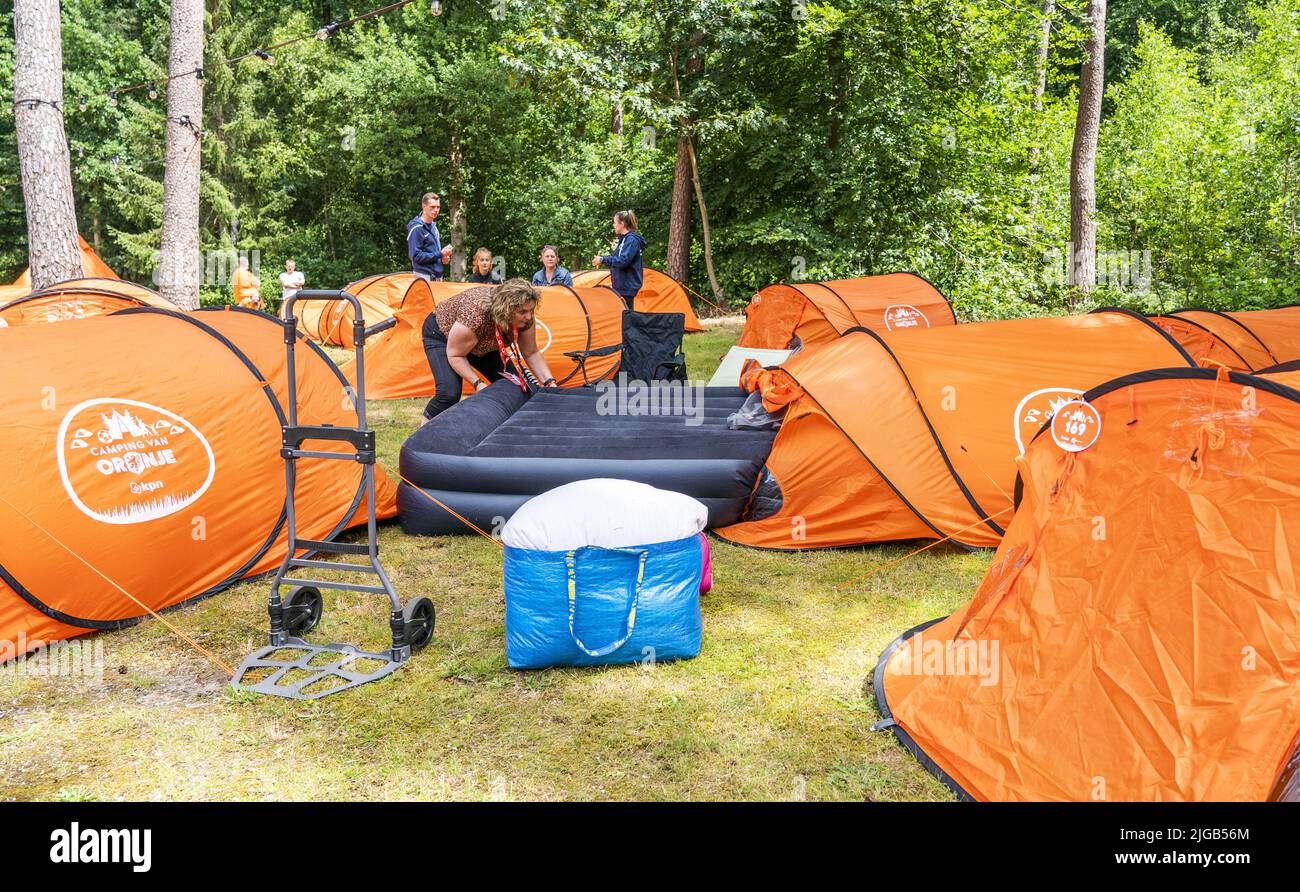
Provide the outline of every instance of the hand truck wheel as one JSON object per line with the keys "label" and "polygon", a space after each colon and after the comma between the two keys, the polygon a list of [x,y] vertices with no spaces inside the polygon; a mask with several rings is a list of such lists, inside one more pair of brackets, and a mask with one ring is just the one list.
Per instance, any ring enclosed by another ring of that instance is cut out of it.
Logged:
{"label": "hand truck wheel", "polygon": [[433,603],[426,597],[417,597],[408,602],[403,609],[403,616],[405,624],[405,642],[413,653],[421,650],[430,643],[436,622],[436,613]]}
{"label": "hand truck wheel", "polygon": [[319,589],[309,586],[294,586],[282,598],[285,630],[289,636],[299,638],[313,630],[319,623],[323,610],[323,599]]}

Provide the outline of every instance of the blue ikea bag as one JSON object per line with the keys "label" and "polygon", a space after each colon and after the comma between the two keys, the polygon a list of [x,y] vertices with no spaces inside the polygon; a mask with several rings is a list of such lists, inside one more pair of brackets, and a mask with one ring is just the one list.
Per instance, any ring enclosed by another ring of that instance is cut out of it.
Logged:
{"label": "blue ikea bag", "polygon": [[699,533],[682,539],[641,546],[614,548],[587,546],[568,551],[543,551],[505,546],[504,568],[507,658],[511,669],[535,669],[556,666],[585,666],[692,658],[699,653],[702,636],[700,597],[703,557]]}

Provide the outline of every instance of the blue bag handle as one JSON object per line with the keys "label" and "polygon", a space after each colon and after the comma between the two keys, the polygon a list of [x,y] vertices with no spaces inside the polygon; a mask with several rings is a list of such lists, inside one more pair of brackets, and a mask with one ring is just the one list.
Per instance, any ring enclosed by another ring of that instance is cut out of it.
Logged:
{"label": "blue bag handle", "polygon": [[[644,568],[648,552],[644,550],[613,548],[599,548],[595,546],[587,546],[582,549],[568,551],[565,557],[567,576],[568,604],[568,624],[570,636],[577,647],[584,653],[592,657],[601,657],[614,652],[624,645],[633,633],[644,573]],[[622,637],[602,647],[590,649],[576,636],[575,625],[577,584],[576,577],[576,556],[579,550],[584,551],[590,549],[610,552],[638,558],[630,608],[626,618],[626,628]]]}

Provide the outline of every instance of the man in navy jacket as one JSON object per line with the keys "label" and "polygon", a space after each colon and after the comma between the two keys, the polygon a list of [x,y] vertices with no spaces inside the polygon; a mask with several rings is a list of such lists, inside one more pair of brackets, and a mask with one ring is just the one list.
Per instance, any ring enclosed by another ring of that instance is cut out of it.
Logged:
{"label": "man in navy jacket", "polygon": [[440,211],[440,198],[436,193],[430,192],[423,195],[420,213],[407,223],[407,246],[413,274],[428,281],[438,281],[444,278],[445,265],[449,262],[452,248],[442,246],[435,221]]}
{"label": "man in navy jacket", "polygon": [[637,230],[637,219],[632,210],[621,210],[614,215],[613,228],[618,238],[612,254],[593,256],[592,267],[604,265],[610,269],[611,288],[620,295],[629,309],[633,309],[633,300],[641,288],[643,280],[643,269],[642,252],[646,243]]}

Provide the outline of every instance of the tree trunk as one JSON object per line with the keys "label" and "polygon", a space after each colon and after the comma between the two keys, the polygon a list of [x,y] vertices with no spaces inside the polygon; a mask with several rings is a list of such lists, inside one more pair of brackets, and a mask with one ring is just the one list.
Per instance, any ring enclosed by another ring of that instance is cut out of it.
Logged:
{"label": "tree trunk", "polygon": [[466,274],[466,256],[464,246],[467,234],[467,229],[464,168],[464,155],[459,126],[453,123],[450,134],[448,204],[450,218],[449,235],[453,250],[450,263],[450,278],[455,281],[464,281]]}
{"label": "tree trunk", "polygon": [[[198,309],[202,261],[199,246],[201,140],[199,131],[202,126],[202,81],[193,75],[185,75],[167,83],[167,116],[159,282],[160,294],[183,310]],[[203,65],[204,0],[172,0],[170,8],[168,75],[179,75]]]}
{"label": "tree trunk", "polygon": [[1085,294],[1092,292],[1096,285],[1096,222],[1095,165],[1104,81],[1104,61],[1106,0],[1089,0],[1087,10],[1089,33],[1084,47],[1085,55],[1080,74],[1079,102],[1071,161],[1071,244],[1073,249],[1071,284],[1078,293]]}
{"label": "tree trunk", "polygon": [[1034,84],[1032,108],[1034,112],[1041,112],[1044,106],[1043,99],[1046,90],[1047,64],[1049,56],[1052,21],[1055,11],[1055,0],[1043,0],[1040,38],[1037,53],[1035,86]]}
{"label": "tree trunk", "polygon": [[31,283],[33,291],[83,275],[71,178],[69,150],[64,130],[62,111],[63,89],[60,10],[58,0],[15,0],[14,9],[15,66],[14,87],[16,137],[26,215]]}
{"label": "tree trunk", "polygon": [[[1047,75],[1047,64],[1049,56],[1052,20],[1055,10],[1055,0],[1043,0],[1040,36],[1036,59],[1035,80],[1033,90],[1032,109],[1035,114],[1043,112]],[[1029,162],[1031,167],[1037,167],[1039,156],[1039,147],[1035,144],[1029,149]]]}
{"label": "tree trunk", "polygon": [[[686,282],[689,274],[689,263],[692,232],[691,200],[692,184],[692,149],[689,132],[695,118],[689,116],[681,122],[677,141],[670,214],[666,272],[680,282]],[[695,31],[688,40],[688,55],[679,79],[676,54],[670,55],[669,62],[673,78],[674,96],[680,101],[682,97],[682,80],[697,76],[703,71],[704,59],[700,49],[706,37],[704,31]]]}
{"label": "tree trunk", "polygon": [[620,97],[613,106],[611,114],[611,121],[610,132],[615,135],[621,135],[623,132],[623,126],[624,110],[622,97]]}
{"label": "tree trunk", "polygon": [[706,205],[698,170],[698,161],[693,144],[688,138],[687,146],[690,158],[692,180],[701,220],[701,231],[703,243],[703,252],[706,269],[712,292],[719,303],[725,302],[725,297],[717,279],[714,268],[711,246],[711,233]]}
{"label": "tree trunk", "polygon": [[691,197],[692,183],[689,144],[684,133],[678,137],[671,202],[667,250],[667,274],[684,283],[689,276],[689,262],[692,233],[692,218]]}

